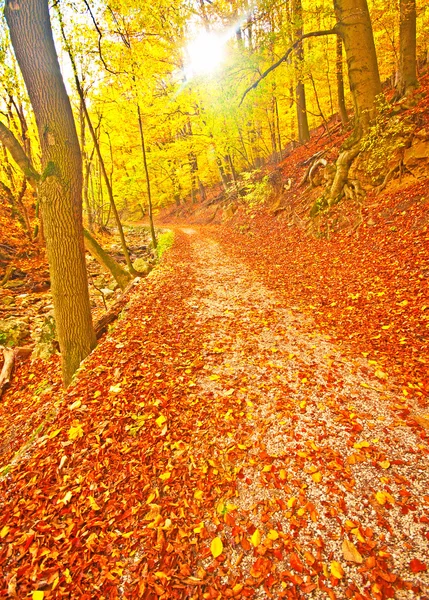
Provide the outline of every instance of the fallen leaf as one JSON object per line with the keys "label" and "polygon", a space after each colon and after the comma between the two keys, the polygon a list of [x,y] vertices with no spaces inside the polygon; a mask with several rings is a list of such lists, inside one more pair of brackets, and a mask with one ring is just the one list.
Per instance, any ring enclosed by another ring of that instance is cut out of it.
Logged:
{"label": "fallen leaf", "polygon": [[427,565],[416,558],[414,558],[414,559],[410,561],[409,566],[410,570],[414,573],[422,572],[427,570]]}
{"label": "fallen leaf", "polygon": [[342,550],[345,561],[354,562],[358,564],[362,564],[363,560],[362,556],[352,542],[346,539],[344,539],[342,543]]}
{"label": "fallen leaf", "polygon": [[336,561],[332,561],[330,564],[330,571],[332,575],[338,579],[341,579],[344,575],[344,571],[340,563]]}
{"label": "fallen leaf", "polygon": [[212,554],[214,558],[216,558],[222,554],[223,550],[223,545],[222,540],[218,537],[217,537],[212,540],[210,548]]}
{"label": "fallen leaf", "polygon": [[256,529],[250,539],[251,542],[254,547],[258,547],[260,545],[261,541],[261,534],[259,530],[260,529]]}
{"label": "fallen leaf", "polygon": [[84,432],[82,426],[79,422],[76,426],[71,426],[68,432],[68,436],[70,440],[74,440],[79,439],[84,436]]}
{"label": "fallen leaf", "polygon": [[278,532],[275,530],[272,529],[268,532],[267,537],[267,538],[273,541],[277,540],[279,536]]}

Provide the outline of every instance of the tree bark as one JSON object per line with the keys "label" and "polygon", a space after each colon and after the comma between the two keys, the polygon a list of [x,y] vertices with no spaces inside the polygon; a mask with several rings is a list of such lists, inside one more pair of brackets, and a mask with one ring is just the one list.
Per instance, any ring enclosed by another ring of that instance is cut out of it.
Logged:
{"label": "tree bark", "polygon": [[343,73],[343,42],[340,36],[337,36],[336,43],[336,71],[337,89],[338,107],[339,113],[341,120],[342,125],[345,126],[349,120],[345,102],[344,80]]}
{"label": "tree bark", "polygon": [[371,120],[375,115],[376,107],[375,100],[381,92],[381,86],[374,40],[372,26],[368,9],[367,0],[334,0],[334,5],[337,21],[336,29],[343,41],[346,53],[350,86],[354,104],[356,121],[356,127],[366,130]]}
{"label": "tree bark", "polygon": [[416,0],[400,0],[400,50],[397,89],[398,96],[402,97],[411,93],[418,86],[416,56]]}
{"label": "tree bark", "polygon": [[[297,119],[298,123],[298,137],[300,143],[305,143],[310,140],[310,135],[307,116],[305,87],[302,78],[302,71],[304,59],[304,54],[302,40],[298,45],[295,51],[296,63],[296,73],[297,77],[296,94]],[[303,33],[303,25],[302,2],[301,0],[294,0],[294,19],[296,23],[296,28],[295,35],[298,39],[302,37]]]}
{"label": "tree bark", "polygon": [[42,165],[43,173],[38,188],[43,213],[44,227],[51,282],[51,286],[58,337],[62,358],[63,383],[67,387],[81,362],[96,345],[96,340],[91,315],[82,228],[82,164],[78,138],[70,104],[61,74],[52,34],[47,0],[6,0],[5,13],[15,54],[23,76],[35,115],[42,152]]}
{"label": "tree bark", "polygon": [[139,102],[137,100],[137,109],[138,119],[142,153],[143,162],[145,173],[148,198],[148,206],[149,220],[152,242],[153,247],[156,251],[157,245],[157,241],[154,224],[153,215],[153,209],[151,191],[150,179],[147,161],[146,148],[140,106]]}

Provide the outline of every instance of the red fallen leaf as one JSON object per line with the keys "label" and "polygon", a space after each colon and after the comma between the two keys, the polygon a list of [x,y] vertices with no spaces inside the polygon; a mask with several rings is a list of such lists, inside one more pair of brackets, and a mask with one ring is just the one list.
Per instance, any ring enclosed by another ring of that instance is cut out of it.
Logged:
{"label": "red fallen leaf", "polygon": [[290,556],[290,564],[293,569],[298,572],[302,573],[304,569],[304,567],[297,554],[292,552]]}
{"label": "red fallen leaf", "polygon": [[427,565],[416,558],[414,558],[414,559],[410,561],[409,566],[410,570],[414,573],[422,572],[427,570]]}
{"label": "red fallen leaf", "polygon": [[309,584],[301,585],[300,588],[302,592],[307,594],[310,593],[316,589],[317,585],[312,583]]}

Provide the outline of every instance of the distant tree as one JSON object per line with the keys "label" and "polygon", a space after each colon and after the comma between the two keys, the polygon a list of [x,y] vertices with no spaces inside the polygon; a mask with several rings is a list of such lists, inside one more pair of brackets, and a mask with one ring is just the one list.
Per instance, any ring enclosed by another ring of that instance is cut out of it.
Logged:
{"label": "distant tree", "polygon": [[418,86],[416,60],[416,0],[400,0],[400,46],[398,74],[396,87],[398,96],[401,97],[410,93]]}
{"label": "distant tree", "polygon": [[42,153],[42,174],[38,187],[50,272],[53,303],[62,360],[63,381],[65,386],[69,385],[74,373],[82,361],[96,345],[96,340],[91,317],[82,228],[82,163],[77,134],[70,104],[61,74],[52,34],[47,0],[6,0],[5,15],[9,27],[12,44],[24,79],[35,115]]}

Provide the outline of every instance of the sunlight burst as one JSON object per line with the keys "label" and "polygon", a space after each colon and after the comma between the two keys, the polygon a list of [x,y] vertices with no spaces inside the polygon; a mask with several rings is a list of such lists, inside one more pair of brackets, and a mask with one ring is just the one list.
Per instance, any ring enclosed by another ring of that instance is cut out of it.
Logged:
{"label": "sunlight burst", "polygon": [[225,47],[227,39],[225,36],[221,36],[208,32],[202,32],[186,47],[186,54],[188,59],[188,63],[185,70],[188,78],[200,75],[212,75],[221,65],[225,58]]}

